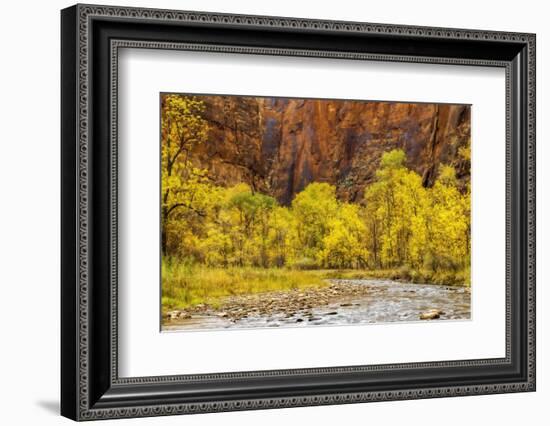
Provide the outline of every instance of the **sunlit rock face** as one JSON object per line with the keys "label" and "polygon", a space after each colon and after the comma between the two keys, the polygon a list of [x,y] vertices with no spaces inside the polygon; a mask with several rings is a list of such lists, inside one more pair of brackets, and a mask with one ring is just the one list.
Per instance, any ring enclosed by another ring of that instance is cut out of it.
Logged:
{"label": "sunlit rock face", "polygon": [[469,179],[469,163],[458,155],[459,148],[468,145],[470,137],[470,106],[462,105],[379,102],[226,96],[200,96],[207,106],[203,115],[209,124],[209,140],[195,149],[191,156],[198,167],[208,168],[210,178],[219,185],[228,186],[244,181],[256,190],[273,195],[283,204],[290,204],[295,194],[314,181],[326,182],[336,186],[338,197],[343,200],[358,202],[362,200],[365,185],[373,181],[382,153],[395,148],[403,149],[407,153],[408,166],[421,174],[425,186],[432,186],[440,163],[453,165],[462,184]]}

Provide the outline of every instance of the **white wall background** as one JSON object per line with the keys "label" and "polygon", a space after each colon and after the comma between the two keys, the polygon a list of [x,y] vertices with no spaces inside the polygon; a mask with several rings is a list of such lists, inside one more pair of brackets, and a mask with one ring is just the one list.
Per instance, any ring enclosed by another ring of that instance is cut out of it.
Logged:
{"label": "white wall background", "polygon": [[[2,425],[28,424],[55,425],[70,422],[58,416],[59,392],[59,175],[59,9],[73,4],[67,1],[54,0],[47,2],[29,1],[11,2],[2,6],[0,85],[0,320],[0,396]],[[525,423],[545,424],[550,398],[550,316],[547,309],[550,299],[546,284],[550,276],[550,227],[545,218],[550,217],[550,168],[545,167],[550,157],[550,149],[547,144],[550,126],[545,119],[550,113],[548,81],[550,74],[550,34],[544,2],[535,0],[513,1],[506,0],[482,2],[475,0],[447,3],[437,0],[366,2],[347,0],[330,1],[282,0],[267,2],[248,0],[209,0],[113,1],[104,0],[102,4],[112,4],[180,9],[437,26],[533,32],[537,33],[538,167],[538,389],[536,393],[334,406],[148,419],[120,420],[118,424],[125,424],[252,425],[307,424],[313,421],[319,425],[355,423],[424,425],[434,423],[448,425],[473,425],[485,420],[500,426]]]}

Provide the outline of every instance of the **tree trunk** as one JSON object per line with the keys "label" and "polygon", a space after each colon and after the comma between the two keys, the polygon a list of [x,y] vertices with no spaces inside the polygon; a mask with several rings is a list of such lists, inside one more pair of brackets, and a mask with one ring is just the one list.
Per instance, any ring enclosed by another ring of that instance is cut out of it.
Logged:
{"label": "tree trunk", "polygon": [[166,255],[167,247],[167,234],[166,230],[167,218],[167,208],[163,207],[162,211],[161,228],[161,252],[163,257],[167,256]]}

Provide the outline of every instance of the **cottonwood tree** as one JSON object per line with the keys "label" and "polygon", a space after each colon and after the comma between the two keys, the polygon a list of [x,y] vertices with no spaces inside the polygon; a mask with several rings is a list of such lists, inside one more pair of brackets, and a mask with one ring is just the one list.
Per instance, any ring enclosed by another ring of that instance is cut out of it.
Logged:
{"label": "cottonwood tree", "polygon": [[161,196],[162,246],[162,253],[167,255],[168,237],[168,228],[174,227],[172,234],[179,234],[183,226],[189,225],[189,221],[197,217],[205,216],[205,206],[208,193],[207,188],[207,172],[193,166],[191,159],[191,153],[199,145],[206,142],[208,133],[208,124],[202,117],[205,107],[203,102],[192,96],[164,95],[161,102],[161,166],[162,192]]}

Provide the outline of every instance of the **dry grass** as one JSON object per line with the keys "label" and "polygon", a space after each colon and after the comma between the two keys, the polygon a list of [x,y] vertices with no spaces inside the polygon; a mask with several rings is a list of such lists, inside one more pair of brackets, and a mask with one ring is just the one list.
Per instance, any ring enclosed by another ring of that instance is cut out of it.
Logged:
{"label": "dry grass", "polygon": [[162,306],[163,310],[183,308],[203,303],[216,306],[222,297],[233,295],[248,294],[272,291],[319,287],[328,285],[321,275],[303,271],[280,268],[213,268],[170,261],[162,261]]}
{"label": "dry grass", "polygon": [[218,306],[221,298],[232,295],[250,294],[265,292],[328,286],[327,279],[388,279],[419,283],[425,283],[464,286],[470,286],[470,269],[453,272],[436,272],[425,270],[418,271],[404,267],[396,269],[372,270],[299,270],[283,268],[259,268],[247,267],[215,268],[175,261],[170,259],[162,262],[162,310],[180,309],[201,304],[208,304],[214,307]]}

